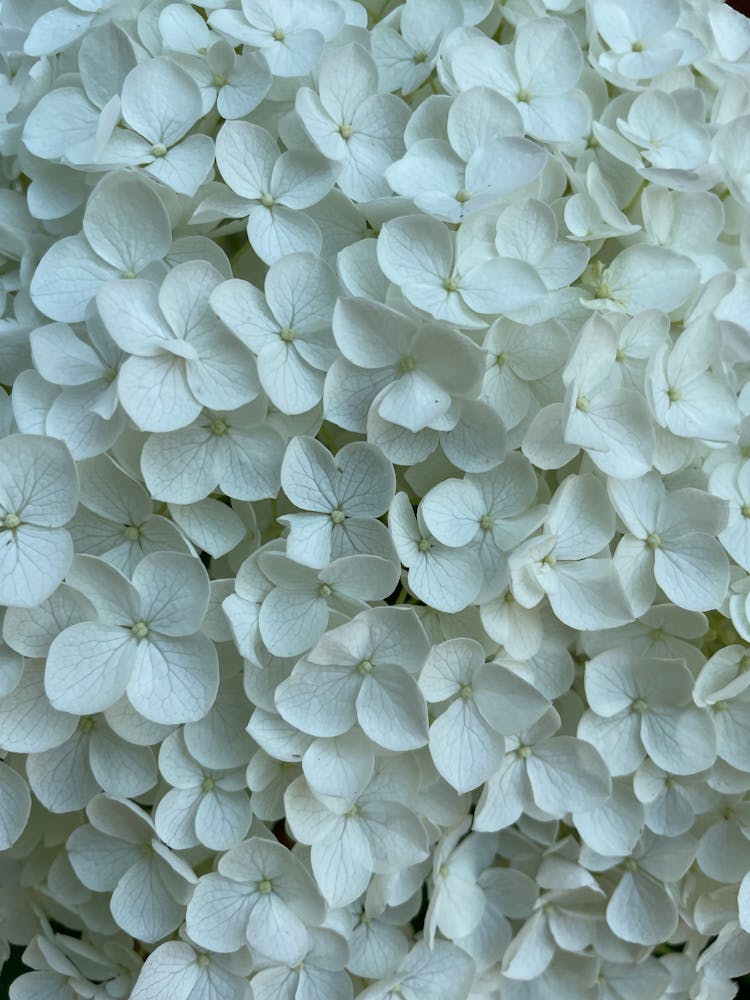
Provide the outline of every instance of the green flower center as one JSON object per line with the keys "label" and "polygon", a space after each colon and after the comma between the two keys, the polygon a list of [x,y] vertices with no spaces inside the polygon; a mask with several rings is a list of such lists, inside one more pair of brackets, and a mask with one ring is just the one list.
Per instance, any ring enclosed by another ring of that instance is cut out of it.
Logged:
{"label": "green flower center", "polygon": [[132,636],[139,641],[148,636],[150,630],[147,624],[143,621],[139,621],[132,626],[131,631]]}

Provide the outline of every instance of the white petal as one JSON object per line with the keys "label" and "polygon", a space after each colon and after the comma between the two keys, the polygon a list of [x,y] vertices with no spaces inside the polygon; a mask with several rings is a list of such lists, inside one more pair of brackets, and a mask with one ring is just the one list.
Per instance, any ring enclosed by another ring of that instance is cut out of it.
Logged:
{"label": "white petal", "polygon": [[589,743],[567,736],[559,736],[534,747],[527,761],[527,769],[536,804],[551,815],[557,817],[575,809],[586,809],[605,801],[609,795],[611,788],[609,773],[603,760]]}
{"label": "white petal", "polygon": [[198,630],[206,613],[209,597],[209,582],[207,573],[201,562],[192,556],[163,552],[146,556],[139,564],[133,574],[132,582],[141,595],[143,619],[156,631],[171,636],[190,635]]}
{"label": "white petal", "polygon": [[245,944],[245,930],[253,899],[246,886],[215,873],[210,873],[199,880],[188,905],[186,917],[186,925],[189,936],[199,945],[221,954],[239,950]]}
{"label": "white petal", "polygon": [[437,769],[449,784],[461,794],[479,786],[498,770],[505,754],[505,740],[488,725],[479,713],[472,700],[457,698],[431,726],[429,739],[431,755]]}
{"label": "white petal", "polygon": [[7,850],[16,842],[23,832],[29,817],[31,806],[31,799],[28,787],[20,775],[3,763],[0,767],[0,849]]}
{"label": "white petal", "polygon": [[608,903],[606,914],[609,927],[623,940],[646,945],[653,945],[668,938],[677,927],[677,907],[665,888],[645,873],[626,871]]}
{"label": "white petal", "polygon": [[154,633],[138,645],[131,678],[126,690],[132,706],[148,720],[165,724],[190,722],[201,718],[207,713],[215,699],[219,682],[218,657],[213,643],[201,633],[185,637],[170,637]]}
{"label": "white petal", "polygon": [[98,622],[82,622],[67,629],[54,640],[49,651],[45,676],[45,689],[52,704],[60,710],[83,715],[101,711],[112,706],[124,693],[131,675],[136,648],[136,641],[127,629]]}

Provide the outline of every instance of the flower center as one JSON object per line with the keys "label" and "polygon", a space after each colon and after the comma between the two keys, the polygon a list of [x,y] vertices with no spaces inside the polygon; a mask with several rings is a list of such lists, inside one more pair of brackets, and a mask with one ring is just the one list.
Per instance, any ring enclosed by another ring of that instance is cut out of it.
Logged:
{"label": "flower center", "polygon": [[650,548],[655,549],[661,547],[662,541],[660,537],[657,533],[653,532],[649,533],[645,540],[646,545]]}
{"label": "flower center", "polygon": [[138,526],[134,525],[129,525],[125,527],[124,532],[125,538],[130,541],[138,541],[141,535],[141,530]]}
{"label": "flower center", "polygon": [[678,402],[682,397],[682,393],[680,389],[676,387],[669,387],[667,390],[667,395],[670,403]]}
{"label": "flower center", "polygon": [[13,530],[17,529],[21,523],[21,519],[16,513],[7,513],[3,520],[3,524],[6,529]]}
{"label": "flower center", "polygon": [[279,335],[282,341],[286,343],[290,343],[294,341],[295,338],[295,334],[293,329],[289,327],[285,327],[280,330]]}
{"label": "flower center", "polygon": [[226,77],[218,73],[213,79],[213,85],[220,88],[226,85],[227,81]]}
{"label": "flower center", "polygon": [[276,42],[284,42],[286,37],[284,29],[278,27],[273,30],[272,37]]}
{"label": "flower center", "polygon": [[487,531],[491,530],[494,526],[494,519],[488,512],[480,517],[479,521],[479,525],[482,530]]}
{"label": "flower center", "polygon": [[211,424],[210,429],[213,435],[220,436],[224,435],[228,431],[228,426],[224,420],[220,418],[216,418]]}
{"label": "flower center", "polygon": [[165,144],[159,142],[152,145],[151,150],[152,155],[158,158],[165,156],[168,150]]}
{"label": "flower center", "polygon": [[95,725],[95,721],[93,717],[88,716],[86,717],[82,717],[79,721],[78,727],[81,732],[85,734],[89,733],[94,729]]}
{"label": "flower center", "polygon": [[205,953],[201,953],[196,957],[196,962],[200,967],[205,968],[209,966],[211,959],[209,955]]}
{"label": "flower center", "polygon": [[327,598],[331,595],[333,591],[331,586],[324,582],[319,589],[319,593],[323,598]]}
{"label": "flower center", "polygon": [[750,504],[744,503],[740,509],[741,516],[744,518],[750,518]]}
{"label": "flower center", "polygon": [[275,200],[272,195],[268,192],[263,192],[261,196],[260,201],[263,206],[267,208],[271,208],[274,204]]}
{"label": "flower center", "polygon": [[330,516],[331,519],[334,524],[341,524],[345,520],[346,516],[342,509],[337,508],[332,510]]}
{"label": "flower center", "polygon": [[132,636],[138,640],[141,640],[148,636],[150,630],[147,624],[143,621],[139,621],[132,626],[131,631]]}
{"label": "flower center", "polygon": [[420,552],[424,553],[430,550],[432,546],[431,540],[427,538],[421,538],[418,543],[418,548]]}
{"label": "flower center", "polygon": [[517,93],[516,100],[521,103],[528,103],[531,101],[532,97],[531,93],[525,88],[521,88]]}
{"label": "flower center", "polygon": [[371,660],[366,658],[361,660],[357,666],[357,672],[364,676],[371,673],[373,669],[373,664]]}
{"label": "flower center", "polygon": [[583,413],[587,413],[589,409],[589,399],[584,395],[579,395],[576,401],[576,409]]}
{"label": "flower center", "polygon": [[416,359],[412,356],[406,356],[401,359],[400,364],[400,368],[403,373],[408,373],[414,371],[416,367]]}
{"label": "flower center", "polygon": [[465,204],[470,200],[471,196],[470,192],[464,188],[462,188],[457,192],[455,196],[455,200],[461,204]]}
{"label": "flower center", "polygon": [[632,703],[631,707],[633,712],[639,714],[643,714],[647,709],[647,702],[642,698],[636,698]]}
{"label": "flower center", "polygon": [[527,745],[520,745],[517,750],[517,755],[522,759],[528,759],[532,754],[532,748]]}
{"label": "flower center", "polygon": [[416,64],[420,64],[424,63],[427,59],[427,53],[421,50],[413,54],[412,60]]}
{"label": "flower center", "polygon": [[456,292],[459,287],[459,279],[455,276],[451,276],[443,280],[442,284],[444,289],[449,292]]}
{"label": "flower center", "polygon": [[203,781],[201,786],[202,791],[206,793],[212,791],[215,784],[214,780],[210,777],[206,777]]}
{"label": "flower center", "polygon": [[347,142],[352,136],[354,131],[352,125],[347,123],[341,123],[338,130],[342,138]]}
{"label": "flower center", "polygon": [[459,694],[462,700],[469,700],[473,694],[473,687],[469,684],[465,684],[460,687]]}
{"label": "flower center", "polygon": [[267,878],[263,878],[258,882],[256,887],[259,893],[266,895],[271,894],[273,887],[272,882]]}

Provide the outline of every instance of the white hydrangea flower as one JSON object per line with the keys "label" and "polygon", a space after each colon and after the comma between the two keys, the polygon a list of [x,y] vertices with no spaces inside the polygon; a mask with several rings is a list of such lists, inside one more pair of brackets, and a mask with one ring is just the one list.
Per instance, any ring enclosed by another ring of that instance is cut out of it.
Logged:
{"label": "white hydrangea flower", "polygon": [[210,197],[197,210],[197,216],[211,209],[237,217],[247,217],[247,233],[251,246],[263,261],[270,264],[294,252],[320,252],[322,241],[318,227],[303,210],[319,202],[332,188],[338,172],[337,164],[312,150],[281,152],[274,137],[262,127],[247,122],[233,121],[224,124],[216,139],[216,162],[224,180],[237,197],[233,200],[219,197],[215,207]]}
{"label": "white hydrangea flower", "polygon": [[392,465],[376,446],[363,442],[353,442],[340,450],[335,458],[315,439],[300,436],[293,439],[287,447],[281,469],[281,485],[286,495],[300,512],[286,515],[278,519],[290,529],[286,541],[286,551],[292,558],[309,565],[323,567],[341,556],[368,553],[382,555],[388,552],[390,538],[387,529],[377,518],[384,514],[394,496],[396,481]]}
{"label": "white hydrangea flower", "polygon": [[214,160],[214,142],[209,136],[199,132],[187,135],[201,117],[203,108],[199,87],[189,75],[173,61],[160,57],[142,62],[130,71],[124,81],[121,93],[121,116],[127,128],[114,130],[97,157],[100,164],[141,165],[145,171],[176,192],[192,197],[207,177]]}
{"label": "white hydrangea flower", "polygon": [[289,677],[276,688],[274,699],[277,709],[287,722],[316,737],[330,737],[344,734],[357,722],[369,738],[385,749],[406,751],[427,743],[427,710],[415,678],[429,650],[427,639],[413,611],[403,608],[375,608],[358,614],[351,621],[325,634],[307,654],[296,663]]}
{"label": "white hydrangea flower", "polygon": [[175,553],[156,553],[143,558],[133,572],[132,583],[113,567],[93,556],[77,556],[68,580],[96,603],[99,620],[71,625],[59,634],[50,647],[45,675],[45,688],[54,707],[79,714],[89,714],[109,708],[126,692],[132,705],[151,721],[167,724],[197,720],[206,714],[214,700],[218,685],[217,653],[211,641],[199,631],[208,606],[209,592],[208,576],[199,561],[187,555]]}
{"label": "white hydrangea flower", "polygon": [[587,134],[590,115],[588,101],[582,92],[574,89],[581,75],[583,63],[580,47],[568,25],[561,20],[549,17],[524,20],[519,26],[512,46],[500,46],[485,37],[472,38],[459,45],[449,56],[450,69],[461,91],[478,84],[491,87],[516,105],[523,119],[525,131],[533,137],[549,142],[563,142],[577,139]]}
{"label": "white hydrangea flower", "polygon": [[633,658],[629,648],[619,647],[598,654],[587,663],[585,676],[586,694],[590,709],[580,720],[578,731],[583,738],[594,744],[607,762],[612,774],[627,774],[635,770],[647,754],[659,766],[674,774],[694,774],[710,767],[716,757],[716,740],[711,716],[693,704],[691,699],[692,677],[684,662],[676,659]]}
{"label": "white hydrangea flower", "polygon": [[729,579],[729,565],[716,536],[727,524],[727,507],[723,501],[700,490],[689,488],[668,493],[655,472],[634,480],[609,480],[608,489],[613,505],[628,530],[618,544],[614,559],[635,614],[640,616],[654,600],[656,582],[672,602],[689,610],[703,611],[719,606],[726,596]]}
{"label": "white hydrangea flower", "polygon": [[339,285],[329,267],[313,254],[289,253],[269,267],[264,284],[264,294],[247,282],[235,278],[223,283],[213,290],[210,301],[212,309],[233,333],[256,354],[259,382],[273,404],[286,414],[297,415],[312,409],[322,398],[325,372],[336,357],[336,346],[329,330]]}
{"label": "white hydrangea flower", "polygon": [[542,296],[547,289],[536,270],[524,261],[494,256],[479,263],[471,258],[471,236],[462,236],[463,229],[454,234],[442,223],[428,216],[411,215],[392,220],[383,226],[377,240],[378,262],[385,275],[399,287],[412,305],[429,313],[436,319],[460,326],[474,328],[485,326],[479,315],[504,313],[522,308]]}
{"label": "white hydrangea flower", "polygon": [[355,201],[365,201],[388,195],[390,187],[384,176],[385,170],[403,151],[403,133],[410,112],[407,106],[399,97],[379,92],[377,66],[368,51],[356,43],[326,48],[318,65],[318,92],[302,86],[298,91],[295,100],[295,110],[309,138],[322,155],[342,165],[336,183],[346,195]]}
{"label": "white hydrangea flower", "polygon": [[251,403],[231,410],[202,410],[197,419],[176,430],[152,434],[145,442],[141,455],[141,473],[153,497],[167,501],[170,505],[194,505],[208,497],[217,488],[227,496],[241,500],[256,500],[277,495],[285,441],[268,422],[266,401],[260,397]]}
{"label": "white hydrangea flower", "polygon": [[[116,278],[132,279],[144,272],[159,275],[158,263],[167,255],[172,244],[172,233],[169,216],[154,186],[132,173],[116,171],[104,176],[87,201],[81,233],[60,240],[52,245],[35,269],[30,288],[34,305],[52,319],[64,322],[80,322],[85,318],[87,306],[102,284]],[[65,359],[73,347],[69,335]],[[45,358],[46,364],[52,366],[52,359]],[[61,329],[58,337],[66,336]]]}
{"label": "white hydrangea flower", "polygon": [[516,548],[509,560],[513,598],[526,608],[534,608],[546,595],[555,614],[565,625],[586,630],[622,625],[632,618],[626,596],[612,560],[608,556],[596,557],[606,548],[614,533],[614,514],[601,481],[589,474],[568,477],[555,494],[546,514],[543,535],[533,537]]}
{"label": "white hydrangea flower", "polygon": [[162,36],[164,49],[179,66],[187,71],[200,88],[203,102],[203,113],[207,114],[215,106],[223,119],[243,118],[257,107],[270,90],[272,78],[268,65],[259,52],[249,52],[238,56],[229,42],[215,38],[206,22],[195,9],[171,2],[159,14],[159,30]]}
{"label": "white hydrangea flower", "polygon": [[212,26],[243,43],[259,49],[274,76],[283,77],[299,77],[308,74],[318,61],[325,40],[336,35],[342,26],[344,20],[342,8],[330,0],[305,0],[304,4],[299,0],[263,0],[243,0],[241,12],[228,9],[216,9],[209,17]]}
{"label": "white hydrangea flower", "polygon": [[227,850],[243,840],[250,826],[252,812],[244,781],[244,768],[225,771],[202,767],[189,753],[178,731],[165,738],[159,752],[159,769],[171,787],[158,804],[154,813],[154,821],[157,833],[168,846],[177,849],[184,849],[202,844],[215,851]]}
{"label": "white hydrangea flower", "polygon": [[285,791],[286,820],[298,842],[311,845],[311,866],[320,891],[330,906],[341,906],[354,901],[365,891],[373,873],[395,873],[428,857],[426,832],[415,813],[402,800],[409,800],[409,790],[395,785],[385,770],[376,773],[360,794],[344,800],[317,796],[304,777],[297,778]]}
{"label": "white hydrangea flower", "polygon": [[248,963],[242,954],[228,956],[212,954],[198,949],[186,940],[166,941],[152,951],[139,974],[131,995],[132,1000],[207,1000],[216,995],[230,995],[238,1000],[247,1000],[250,996],[250,987],[246,977]]}
{"label": "white hydrangea flower", "polygon": [[165,550],[188,552],[189,547],[173,523],[162,516],[154,514],[151,497],[141,484],[125,473],[111,458],[104,454],[78,463],[80,487],[80,506],[69,526],[77,552],[101,557],[129,577],[145,555]]}
{"label": "white hydrangea flower", "polygon": [[597,64],[608,72],[631,81],[651,78],[698,57],[701,53],[700,43],[688,32],[677,27],[681,7],[670,0],[648,3],[638,0],[625,8],[609,0],[595,0],[591,8],[593,25],[609,49],[598,55]]}
{"label": "white hydrangea flower", "polygon": [[259,390],[252,358],[246,348],[234,338],[209,308],[209,295],[222,281],[222,275],[208,263],[195,261],[180,264],[169,273],[159,288],[147,281],[139,279],[126,283],[108,283],[97,293],[97,305],[108,332],[119,346],[131,355],[123,365],[118,378],[118,395],[125,411],[143,431],[173,431],[190,423],[199,415],[203,405],[232,410],[254,399]]}
{"label": "white hydrangea flower", "polygon": [[468,639],[453,639],[433,647],[420,673],[419,685],[428,702],[441,704],[443,710],[431,725],[429,740],[430,752],[437,771],[460,793],[476,788],[498,771],[505,755],[505,738],[526,729],[538,720],[550,706],[548,701],[528,683],[498,664],[485,662],[484,651],[478,642]]}
{"label": "white hydrangea flower", "polygon": [[259,564],[263,573],[273,586],[262,601],[258,618],[259,635],[270,652],[277,656],[288,657],[299,655],[310,649],[325,632],[331,612],[338,612],[348,617],[367,608],[367,600],[382,600],[393,592],[398,581],[398,563],[390,557],[357,554],[339,557],[321,569],[298,563],[282,552],[267,552],[260,555]]}
{"label": "white hydrangea flower", "polygon": [[458,612],[474,602],[479,592],[482,581],[482,570],[478,555],[469,549],[449,547],[438,542],[427,529],[420,509],[415,513],[405,492],[396,493],[389,510],[389,529],[400,560],[408,569],[408,585],[418,598],[439,611]]}
{"label": "white hydrangea flower", "polygon": [[349,950],[344,936],[326,928],[312,928],[309,934],[311,946],[299,962],[288,961],[283,965],[259,962],[259,969],[252,978],[253,1000],[276,1000],[281,996],[305,996],[313,1000],[351,1000],[353,991],[351,979],[346,970]]}
{"label": "white hydrangea flower", "polygon": [[543,522],[547,509],[542,506],[530,507],[539,489],[537,479],[530,464],[520,454],[512,452],[491,472],[479,474],[467,473],[462,480],[446,479],[434,487],[425,495],[420,508],[426,527],[441,544],[453,547],[468,546],[477,552],[482,567],[483,585],[478,597],[480,603],[503,587],[508,581],[506,553],[512,550]]}
{"label": "white hydrangea flower", "polygon": [[476,395],[481,374],[482,354],[468,337],[442,323],[420,322],[389,307],[360,298],[339,298],[333,316],[333,333],[342,356],[333,363],[326,378],[324,405],[332,420],[348,430],[365,430],[369,414],[374,410],[380,419],[414,433],[427,429],[451,430],[457,424],[456,399]]}
{"label": "white hydrangea flower", "polygon": [[255,836],[226,852],[218,862],[217,871],[200,877],[188,905],[186,923],[188,934],[199,945],[219,954],[232,953],[246,945],[263,956],[276,961],[296,963],[302,960],[309,947],[309,928],[319,926],[325,918],[325,906],[312,878],[300,861],[276,840]]}
{"label": "white hydrangea flower", "polygon": [[522,813],[531,810],[534,816],[560,818],[570,811],[587,810],[606,801],[611,791],[611,778],[605,762],[590,742],[565,735],[553,736],[560,724],[560,718],[554,709],[550,709],[529,728],[506,741],[506,752],[500,767],[485,784],[476,809],[473,828],[479,832],[501,830],[515,822]]}
{"label": "white hydrangea flower", "polygon": [[152,820],[145,811],[128,800],[102,795],[91,798],[86,810],[89,823],[77,827],[67,840],[66,847],[71,865],[83,884],[94,891],[111,893],[110,909],[119,926],[134,937],[150,942],[157,941],[174,931],[184,920],[185,906],[197,879],[189,865],[179,856],[164,846],[155,834]]}
{"label": "white hydrangea flower", "polygon": [[543,150],[534,143],[522,137],[523,123],[520,115],[510,102],[488,88],[474,87],[458,96],[452,104],[447,117],[447,140],[429,138],[417,140],[410,145],[405,155],[386,170],[386,178],[395,191],[412,199],[417,207],[436,218],[455,224],[471,213],[490,207],[530,184],[542,170],[546,159]]}
{"label": "white hydrangea flower", "polygon": [[[668,884],[675,882],[683,875],[692,862],[695,854],[695,840],[687,834],[680,837],[661,838],[647,832],[630,856],[624,859],[622,875],[608,902],[606,911],[607,923],[620,939],[640,944],[651,944],[669,937],[677,926],[678,914],[676,902]],[[586,865],[594,871],[612,868],[623,860],[615,857],[600,857],[584,849]]]}

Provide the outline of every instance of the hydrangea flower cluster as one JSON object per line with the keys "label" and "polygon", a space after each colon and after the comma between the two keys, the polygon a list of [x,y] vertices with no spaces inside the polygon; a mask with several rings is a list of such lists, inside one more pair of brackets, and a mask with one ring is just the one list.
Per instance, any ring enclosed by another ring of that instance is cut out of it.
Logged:
{"label": "hydrangea flower cluster", "polygon": [[715,0],[5,0],[0,7],[0,784],[0,964],[20,945],[27,970],[10,986],[10,1000],[729,1000],[750,968],[750,21]]}

